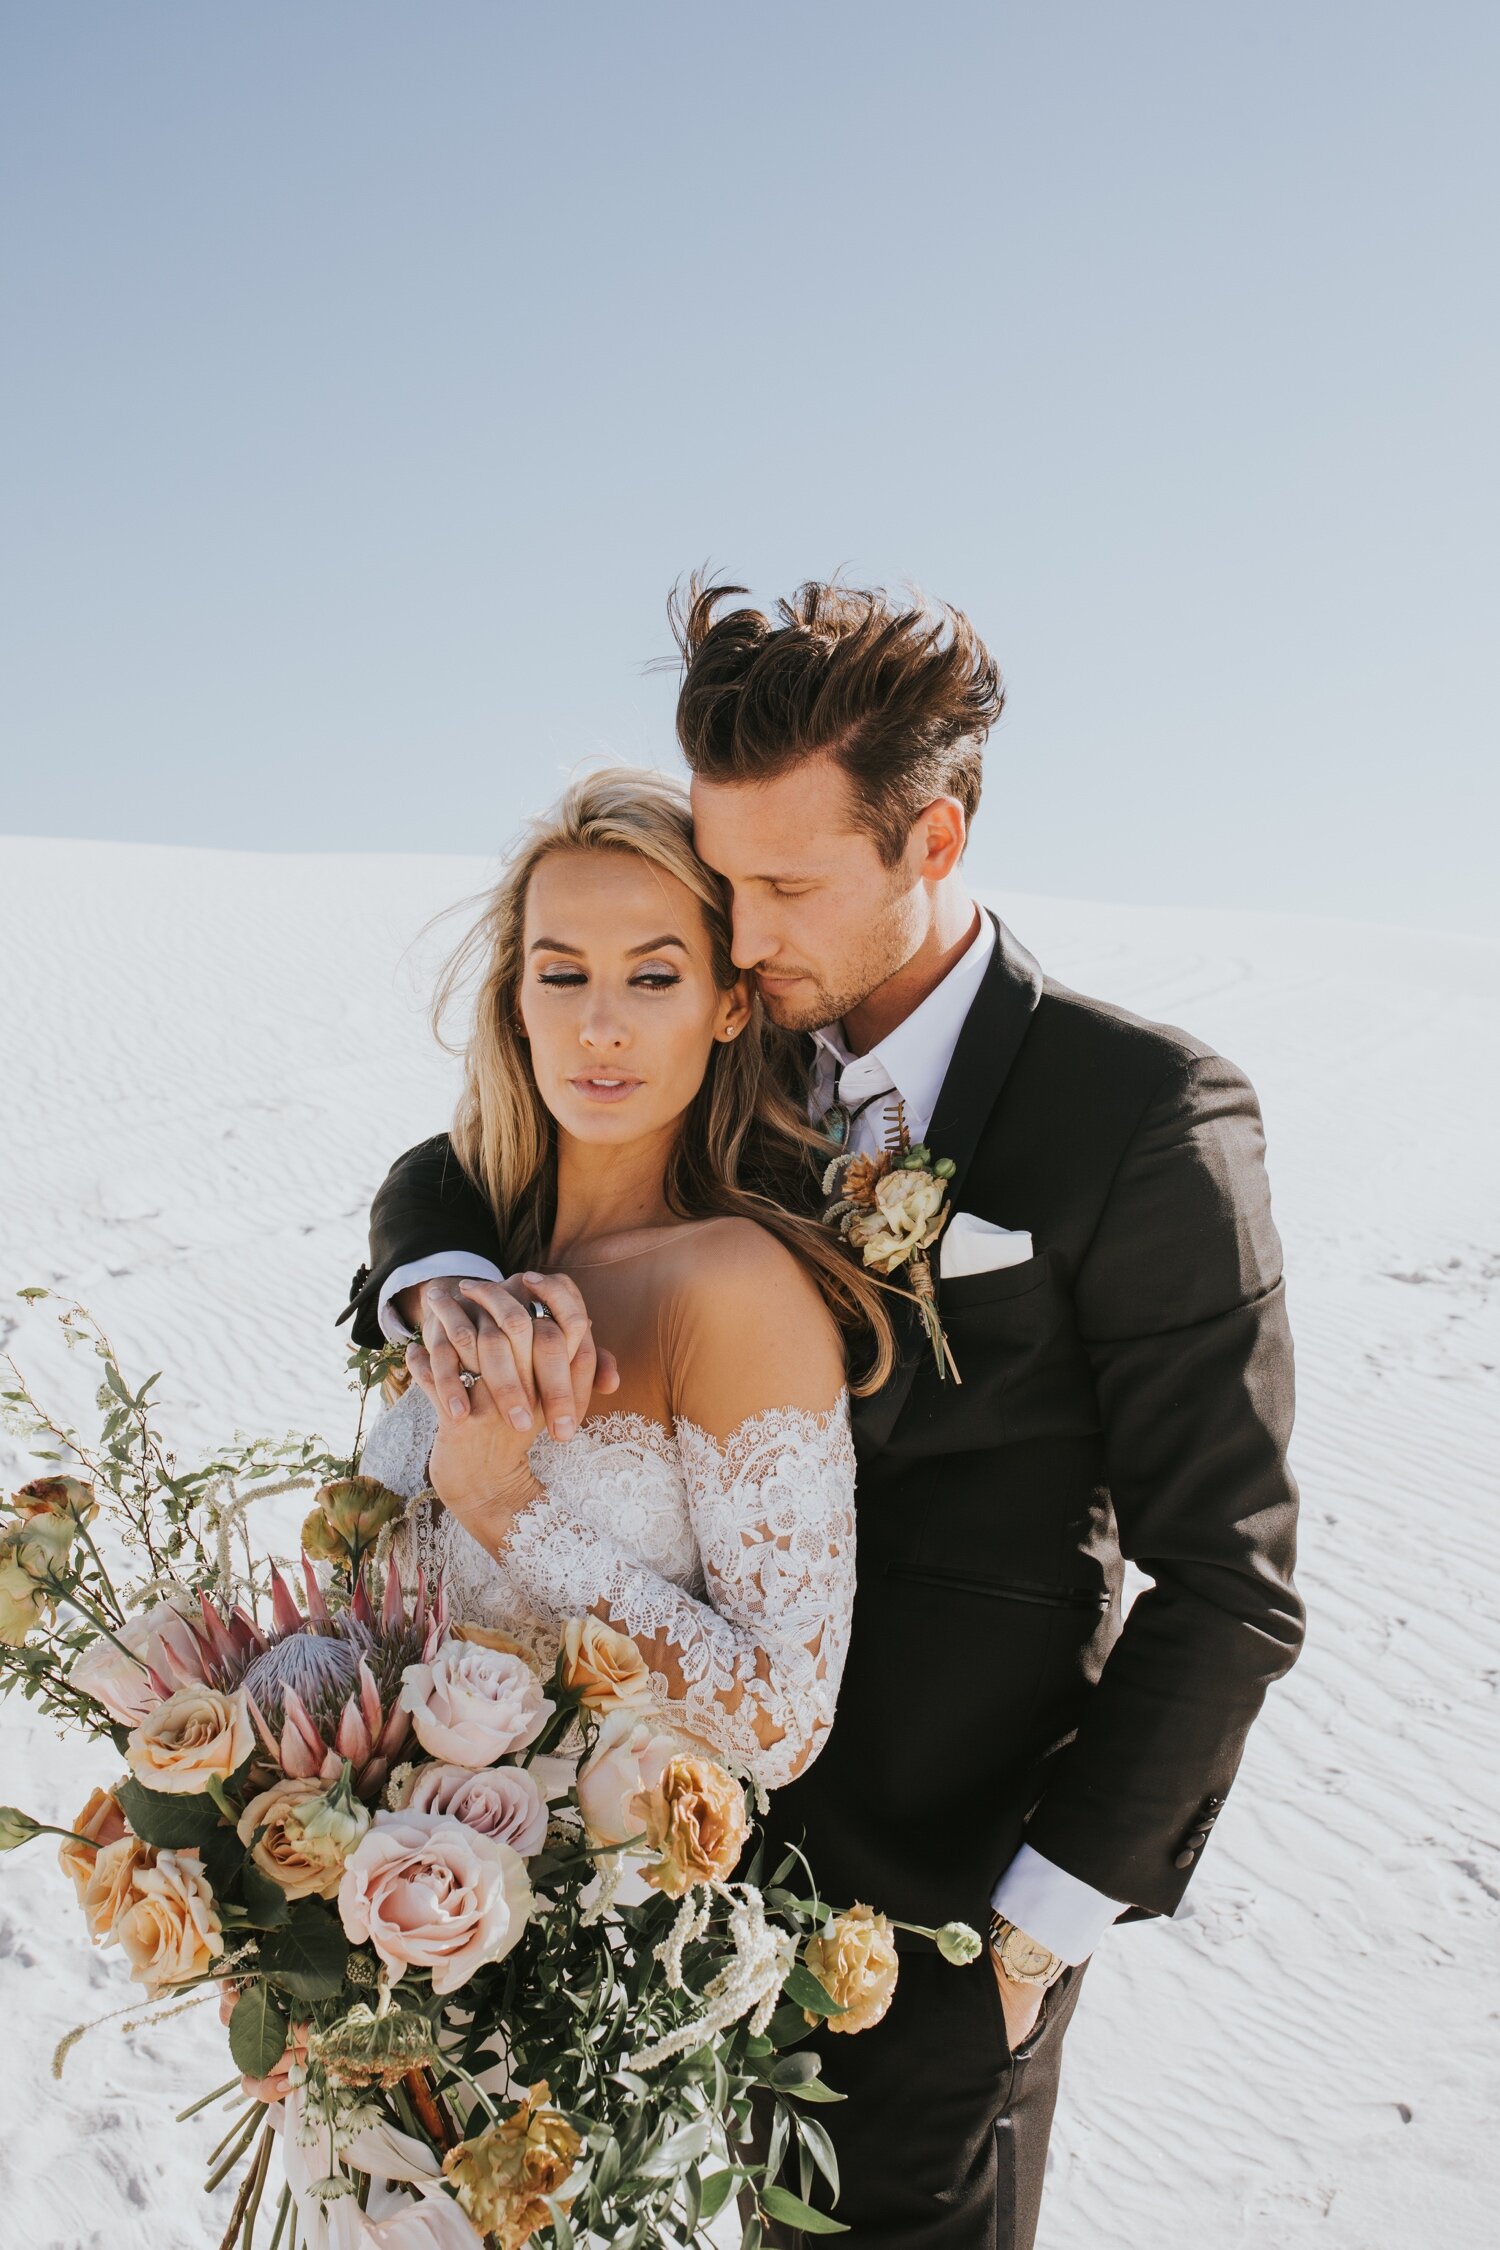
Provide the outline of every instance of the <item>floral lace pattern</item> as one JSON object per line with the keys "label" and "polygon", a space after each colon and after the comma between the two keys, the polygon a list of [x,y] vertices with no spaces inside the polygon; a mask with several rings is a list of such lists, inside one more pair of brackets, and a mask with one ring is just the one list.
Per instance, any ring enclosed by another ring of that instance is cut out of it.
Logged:
{"label": "floral lace pattern", "polygon": [[[849,1637],[855,1565],[854,1458],[845,1393],[827,1413],[776,1407],[752,1417],[722,1441],[681,1417],[671,1431],[646,1417],[613,1413],[591,1418],[570,1443],[539,1437],[529,1457],[544,1496],[523,1512],[498,1560],[425,1500],[409,1513],[394,1547],[403,1576],[444,1573],[454,1615],[510,1632],[550,1663],[563,1619],[593,1611],[636,1640],[647,1659],[662,1716],[743,1764],[768,1788],[783,1785],[815,1757],[832,1719]],[[409,1498],[421,1493],[437,1421],[425,1397],[414,1387],[376,1423],[361,1468]]]}

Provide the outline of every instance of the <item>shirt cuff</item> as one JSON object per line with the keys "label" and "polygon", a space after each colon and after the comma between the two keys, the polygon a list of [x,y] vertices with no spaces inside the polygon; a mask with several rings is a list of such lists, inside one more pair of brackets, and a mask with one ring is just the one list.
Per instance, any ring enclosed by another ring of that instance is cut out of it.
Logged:
{"label": "shirt cuff", "polygon": [[425,1281],[443,1278],[465,1278],[501,1282],[506,1278],[493,1262],[477,1254],[458,1252],[431,1255],[396,1268],[383,1283],[379,1296],[377,1318],[382,1332],[391,1343],[405,1343],[413,1333],[402,1321],[393,1301],[402,1292]]}
{"label": "shirt cuff", "polygon": [[1072,1965],[1085,1960],[1123,1909],[1123,1904],[1101,1893],[1023,1844],[995,1887],[991,1902],[995,1910],[1030,1938]]}

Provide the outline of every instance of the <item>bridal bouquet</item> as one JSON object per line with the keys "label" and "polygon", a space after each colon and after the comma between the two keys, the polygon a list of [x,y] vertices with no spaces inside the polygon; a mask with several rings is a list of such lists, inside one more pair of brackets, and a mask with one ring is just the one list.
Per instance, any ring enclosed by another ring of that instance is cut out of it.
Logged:
{"label": "bridal bouquet", "polygon": [[[592,1617],[570,1622],[549,1678],[518,1643],[449,1615],[442,1586],[403,1588],[387,1550],[403,1501],[344,1460],[308,1440],[241,1444],[184,1470],[156,1432],[149,1382],[132,1391],[105,1336],[80,1307],[62,1312],[64,1336],[99,1359],[101,1428],[92,1442],[46,1416],[17,1372],[3,1398],[13,1425],[50,1469],[15,1493],[0,1524],[0,1683],[116,1749],[125,1769],[59,1832],[16,1808],[0,1808],[0,1850],[54,1832],[92,1942],[117,1948],[143,1991],[144,2021],[216,2000],[236,2074],[181,2112],[231,2106],[205,2185],[240,2176],[223,2246],[251,2250],[264,2204],[271,2250],[457,2250],[602,2238],[624,2249],[696,2242],[733,2193],[742,2193],[743,2250],[757,2250],[763,2216],[811,2232],[844,2231],[807,2202],[816,2172],[838,2191],[834,2149],[813,2111],[834,2096],[802,2042],[817,2022],[858,2033],[886,2013],[898,1970],[889,1922],[865,1906],[833,1912],[795,1855],[766,1877],[754,1842],[753,1789],[707,1748],[665,1729],[638,1649]],[[304,1488],[317,1490],[295,1563],[255,1554],[244,1520],[251,1500]],[[955,1924],[927,1934],[955,1962],[978,1955],[976,1934]],[[390,1355],[357,1353],[351,1361],[363,1411]],[[267,2195],[277,2148],[284,2183]],[[635,1903],[616,1897],[629,1866]]]}

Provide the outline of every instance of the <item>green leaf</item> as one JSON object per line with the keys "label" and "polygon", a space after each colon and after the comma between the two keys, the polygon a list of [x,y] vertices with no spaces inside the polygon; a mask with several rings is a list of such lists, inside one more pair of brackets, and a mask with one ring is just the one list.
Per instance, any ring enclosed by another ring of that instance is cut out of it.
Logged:
{"label": "green leaf", "polygon": [[815,2120],[799,2115],[794,2118],[794,2126],[798,2136],[827,2182],[835,2201],[839,2195],[840,2181],[837,2157],[830,2137],[825,2128]]}
{"label": "green leaf", "polygon": [[723,2208],[735,2188],[737,2174],[730,2169],[709,2175],[702,2183],[701,2218],[703,2223],[710,2223]]}
{"label": "green leaf", "polygon": [[136,1404],[133,1396],[124,1382],[115,1363],[111,1360],[105,1360],[105,1379],[111,1391],[130,1409]]}
{"label": "green leaf", "polygon": [[808,2053],[781,2056],[771,2065],[766,2074],[769,2083],[783,2089],[796,2088],[818,2076],[819,2064],[816,2054]]}
{"label": "green leaf", "polygon": [[263,1971],[292,1996],[306,2001],[334,1997],[341,1988],[350,1947],[340,1924],[328,1907],[312,1899],[292,1903],[286,1923],[268,1932],[261,1945],[260,1958]]}
{"label": "green leaf", "polygon": [[599,2156],[594,2175],[594,2186],[600,2199],[606,2198],[621,2175],[622,2153],[618,2139],[611,2134]]}
{"label": "green leaf", "polygon": [[115,1793],[132,1832],[143,1842],[163,1849],[183,1849],[203,1845],[220,1830],[220,1813],[207,1794],[180,1794],[152,1791],[132,1777],[117,1783]]}
{"label": "green leaf", "polygon": [[847,2225],[819,2212],[796,2196],[778,2186],[770,2186],[761,2192],[760,2201],[768,2217],[807,2233],[830,2234],[850,2231]]}
{"label": "green leaf", "polygon": [[836,2001],[821,1982],[803,1962],[797,1962],[792,1968],[783,1983],[783,1997],[820,2016],[831,2017],[847,2012],[844,2006]]}
{"label": "green leaf", "polygon": [[781,2090],[790,2098],[809,2103],[824,2104],[841,2102],[847,2098],[818,2077],[801,2084],[787,2087]]}
{"label": "green leaf", "polygon": [[701,2118],[680,2127],[638,2165],[637,2170],[642,2177],[658,2178],[671,2176],[697,2161],[707,2152],[712,2132],[712,2120]]}
{"label": "green leaf", "polygon": [[813,2027],[808,2024],[803,2010],[791,2005],[784,2005],[775,2011],[768,2026],[768,2037],[775,2048],[788,2048],[809,2037]]}
{"label": "green leaf", "polygon": [[232,2057],[241,2072],[256,2079],[266,2077],[279,2061],[287,2045],[288,2018],[278,2006],[268,1986],[258,1980],[242,1993],[233,2010],[229,2026],[229,2041]]}
{"label": "green leaf", "polygon": [[254,1928],[268,1930],[281,1926],[290,1919],[290,1903],[284,1890],[252,1862],[247,1860],[241,1872],[240,1890],[248,1921]]}

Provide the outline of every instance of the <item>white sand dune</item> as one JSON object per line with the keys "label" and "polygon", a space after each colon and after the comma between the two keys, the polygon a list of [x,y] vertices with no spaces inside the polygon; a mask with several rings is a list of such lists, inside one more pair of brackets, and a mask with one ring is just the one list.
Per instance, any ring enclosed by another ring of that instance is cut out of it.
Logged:
{"label": "white sand dune", "polygon": [[[1500,948],[1478,941],[1235,913],[1155,911],[1009,898],[1006,916],[1056,976],[1208,1036],[1251,1071],[1263,1096],[1300,1353],[1308,1653],[1271,1703],[1181,1919],[1112,1933],[1093,1966],[1075,2029],[1042,2238],[1045,2250],[1208,2243],[1251,2250],[1465,2250],[1494,2240],[1500,2071],[1500,1667],[1493,1537],[1500,1442],[1500,1182],[1494,1160]],[[234,1428],[345,1430],[349,1407],[331,1319],[361,1252],[366,1203],[392,1152],[445,1121],[454,1074],[426,1034],[420,1004],[433,947],[402,957],[424,917],[483,879],[477,860],[282,858],[21,840],[0,843],[0,943],[4,996],[0,1338],[75,1403],[87,1373],[8,1292],[37,1281],[83,1297],[141,1375],[160,1365],[181,1451]],[[0,2237],[30,2250],[196,2250],[223,2231],[227,2199],[199,2194],[212,2119],[174,2128],[172,2113],[228,2073],[209,2010],[145,2033],[92,2031],[54,2082],[51,2051],[68,2029],[134,1998],[115,1956],[91,1954],[51,1854],[36,1848],[0,1863]],[[65,1821],[114,1761],[67,1750],[15,1701],[4,1707],[2,1798]]]}

